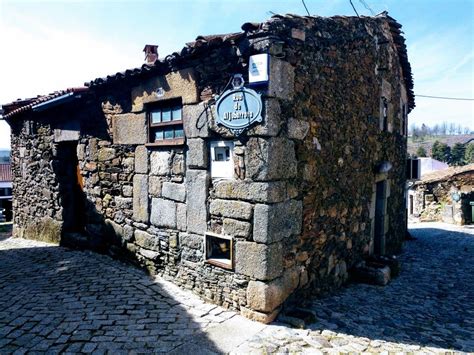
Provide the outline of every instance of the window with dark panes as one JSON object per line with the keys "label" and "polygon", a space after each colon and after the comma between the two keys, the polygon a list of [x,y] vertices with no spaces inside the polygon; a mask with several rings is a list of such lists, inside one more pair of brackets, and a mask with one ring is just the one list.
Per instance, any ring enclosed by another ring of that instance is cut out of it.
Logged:
{"label": "window with dark panes", "polygon": [[149,143],[162,145],[173,144],[184,144],[184,136],[182,116],[182,105],[181,100],[171,100],[167,101],[164,101],[148,107],[149,135]]}
{"label": "window with dark panes", "polygon": [[382,99],[382,130],[384,131],[388,131],[388,102],[386,98],[384,96]]}

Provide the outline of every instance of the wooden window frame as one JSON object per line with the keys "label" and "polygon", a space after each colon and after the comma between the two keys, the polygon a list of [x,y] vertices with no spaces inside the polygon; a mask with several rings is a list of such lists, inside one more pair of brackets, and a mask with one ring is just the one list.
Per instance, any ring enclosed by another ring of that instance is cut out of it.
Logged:
{"label": "wooden window frame", "polygon": [[[150,104],[147,105],[147,123],[148,141],[145,145],[150,147],[157,146],[180,146],[185,144],[184,128],[183,121],[183,107],[181,98],[175,99],[166,100]],[[155,140],[154,136],[155,130],[160,128],[173,128],[173,138]],[[170,109],[170,121],[152,123],[152,114],[156,112],[162,113],[166,109]],[[181,120],[173,120],[173,109],[177,108],[179,106],[181,113]],[[180,127],[183,132],[183,137],[175,137],[175,127]]]}
{"label": "wooden window frame", "polygon": [[[205,263],[209,264],[228,270],[234,270],[234,252],[233,254],[234,241],[231,236],[223,235],[216,234],[208,231],[205,235]],[[210,248],[211,239],[218,240],[218,239],[223,240],[229,243],[229,259],[220,259],[213,258]]]}

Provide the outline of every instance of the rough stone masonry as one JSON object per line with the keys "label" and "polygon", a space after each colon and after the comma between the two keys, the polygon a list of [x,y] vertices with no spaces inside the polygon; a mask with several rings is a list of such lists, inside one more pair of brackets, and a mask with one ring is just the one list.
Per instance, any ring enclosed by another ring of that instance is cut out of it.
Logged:
{"label": "rough stone masonry", "polygon": [[[266,22],[243,24],[241,33],[199,37],[180,51],[157,62],[86,83],[88,88],[68,90],[29,100],[4,105],[5,118],[12,128],[14,187],[14,235],[92,249],[134,262],[200,295],[203,299],[238,311],[250,318],[265,322],[272,322],[290,295],[294,300],[337,287],[347,280],[349,270],[369,256],[395,253],[400,249],[406,228],[404,194],[407,114],[414,106],[412,78],[400,25],[385,13],[375,17],[323,17],[275,16]],[[263,119],[238,136],[216,122],[215,101],[228,87],[233,74],[241,74],[247,84],[249,56],[263,53],[269,54],[269,81],[252,88],[262,95]]]}

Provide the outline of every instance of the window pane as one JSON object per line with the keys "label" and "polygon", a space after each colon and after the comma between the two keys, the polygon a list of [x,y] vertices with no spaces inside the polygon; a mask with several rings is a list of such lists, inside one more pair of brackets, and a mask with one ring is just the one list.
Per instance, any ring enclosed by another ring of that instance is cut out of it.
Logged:
{"label": "window pane", "polygon": [[161,121],[161,112],[159,111],[155,112],[151,112],[151,123],[160,123]]}
{"label": "window pane", "polygon": [[177,106],[179,107],[174,107],[172,112],[173,118],[174,121],[179,120],[183,119],[182,118],[181,107]]}
{"label": "window pane", "polygon": [[229,161],[230,159],[230,155],[229,148],[227,147],[215,147],[214,149],[215,155],[214,160],[217,161]]}
{"label": "window pane", "polygon": [[175,138],[183,138],[184,136],[184,134],[183,127],[179,126],[175,128]]}
{"label": "window pane", "polygon": [[158,129],[154,132],[155,134],[155,141],[162,140],[164,139],[164,134],[163,129]]}
{"label": "window pane", "polygon": [[173,133],[173,129],[172,127],[170,128],[165,128],[164,135],[164,139],[172,139],[174,138]]}
{"label": "window pane", "polygon": [[167,122],[171,121],[171,109],[167,108],[163,108],[162,113],[162,122]]}

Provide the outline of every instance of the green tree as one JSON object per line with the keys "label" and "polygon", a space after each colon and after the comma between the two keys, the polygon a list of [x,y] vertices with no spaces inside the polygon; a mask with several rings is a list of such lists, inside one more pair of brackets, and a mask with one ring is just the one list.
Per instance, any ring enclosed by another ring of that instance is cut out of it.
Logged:
{"label": "green tree", "polygon": [[419,157],[427,157],[427,153],[425,148],[423,146],[419,146],[416,151],[416,156]]}
{"label": "green tree", "polygon": [[455,143],[452,148],[451,151],[451,157],[450,164],[453,165],[462,166],[460,165],[465,165],[464,154],[465,156],[465,146],[461,143]]}
{"label": "green tree", "polygon": [[468,164],[474,163],[474,143],[471,143],[466,146],[466,147],[464,155],[464,159],[467,165]]}
{"label": "green tree", "polygon": [[442,143],[437,140],[433,144],[431,152],[432,159],[433,158],[437,160],[449,163],[451,159],[451,153],[450,148],[447,144],[443,143]]}

